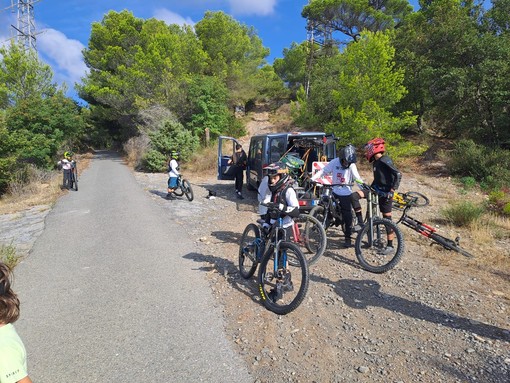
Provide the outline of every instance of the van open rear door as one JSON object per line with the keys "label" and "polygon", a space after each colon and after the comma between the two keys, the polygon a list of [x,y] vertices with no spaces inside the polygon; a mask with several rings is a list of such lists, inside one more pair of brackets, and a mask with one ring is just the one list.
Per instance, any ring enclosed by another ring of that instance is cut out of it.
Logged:
{"label": "van open rear door", "polygon": [[230,167],[228,164],[228,162],[232,157],[235,151],[235,146],[238,142],[235,138],[231,137],[224,136],[220,136],[218,139],[217,180],[234,180],[235,177],[233,173],[229,171]]}

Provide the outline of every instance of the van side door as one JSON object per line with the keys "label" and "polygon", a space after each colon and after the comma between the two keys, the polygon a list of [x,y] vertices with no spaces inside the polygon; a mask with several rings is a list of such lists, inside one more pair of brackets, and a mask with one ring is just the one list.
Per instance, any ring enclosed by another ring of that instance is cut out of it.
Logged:
{"label": "van side door", "polygon": [[238,142],[235,138],[231,137],[223,136],[218,137],[218,147],[217,170],[217,180],[234,180],[236,175],[232,172],[229,172],[230,167],[228,164],[228,162],[232,157],[235,151],[235,147]]}

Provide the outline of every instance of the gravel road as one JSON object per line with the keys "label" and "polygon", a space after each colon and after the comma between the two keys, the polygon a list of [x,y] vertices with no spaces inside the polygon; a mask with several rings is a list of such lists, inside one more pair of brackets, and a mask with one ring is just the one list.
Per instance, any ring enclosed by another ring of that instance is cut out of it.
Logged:
{"label": "gravel road", "polygon": [[198,250],[186,231],[186,227],[176,223],[176,219],[153,203],[138,185],[130,171],[114,153],[100,152],[82,175],[79,192],[70,192],[61,199],[46,217],[44,230],[35,243],[29,255],[15,270],[15,288],[22,303],[22,315],[16,326],[27,347],[30,375],[34,382],[49,383],[68,382],[131,382],[148,381],[173,382],[253,382],[245,364],[225,335],[222,308],[216,302],[196,260]]}
{"label": "gravel road", "polygon": [[[257,218],[255,192],[245,192],[246,200],[235,199],[233,182],[217,181],[214,176],[187,174],[197,195],[191,204],[184,199],[169,201],[163,199],[166,174],[136,174],[136,178],[157,205],[182,222],[201,249],[194,257],[211,283],[212,292],[224,308],[227,335],[251,369],[257,383],[272,383],[277,381],[298,382],[481,382],[501,383],[510,381],[510,326],[508,313],[510,277],[505,270],[488,267],[479,258],[498,254],[509,262],[508,238],[487,244],[485,248],[475,246],[469,239],[469,233],[462,233],[465,246],[478,257],[472,261],[456,253],[448,252],[405,228],[406,253],[396,269],[381,275],[371,274],[359,268],[352,249],[342,249],[340,233],[330,232],[327,254],[311,267],[312,282],[304,302],[297,310],[285,316],[277,316],[265,310],[259,301],[255,280],[245,280],[240,277],[237,266],[238,243],[244,227]],[[412,213],[429,223],[449,197],[457,192],[448,178],[432,178],[409,172],[404,174],[402,190],[418,190],[429,196],[433,203],[423,211]],[[438,223],[441,233],[451,237],[458,234]],[[217,199],[207,199],[208,189],[216,191]]]}

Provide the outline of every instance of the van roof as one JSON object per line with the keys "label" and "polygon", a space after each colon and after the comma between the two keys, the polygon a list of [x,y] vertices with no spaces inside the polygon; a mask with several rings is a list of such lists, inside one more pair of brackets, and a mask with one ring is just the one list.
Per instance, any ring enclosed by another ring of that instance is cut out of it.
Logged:
{"label": "van roof", "polygon": [[304,137],[309,136],[323,136],[327,134],[324,132],[320,132],[316,131],[318,132],[291,132],[275,133],[259,134],[252,136],[254,137],[258,137],[265,136],[269,137],[288,136],[296,136],[296,137],[300,136]]}

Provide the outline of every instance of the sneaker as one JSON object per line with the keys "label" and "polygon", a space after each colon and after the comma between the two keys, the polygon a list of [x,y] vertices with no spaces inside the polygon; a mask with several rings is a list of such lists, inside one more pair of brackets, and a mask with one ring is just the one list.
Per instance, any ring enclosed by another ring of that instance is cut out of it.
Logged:
{"label": "sneaker", "polygon": [[174,197],[173,193],[167,193],[166,198],[166,199],[173,200],[175,199],[175,195]]}
{"label": "sneaker", "polygon": [[392,246],[388,246],[384,248],[379,250],[377,254],[386,255],[392,254],[395,250]]}
{"label": "sneaker", "polygon": [[245,199],[244,198],[241,193],[238,192],[237,194],[237,198],[243,200],[241,199]]}
{"label": "sneaker", "polygon": [[353,247],[352,241],[349,237],[349,239],[345,239],[344,246],[345,248],[349,248]]}

